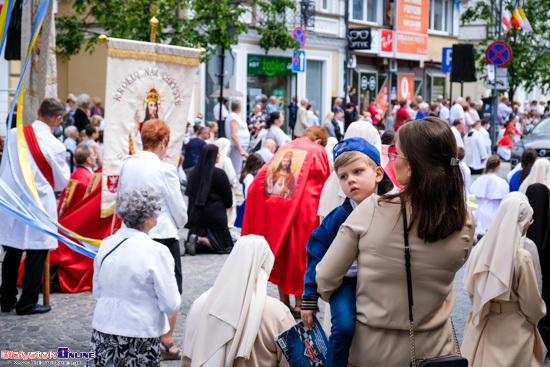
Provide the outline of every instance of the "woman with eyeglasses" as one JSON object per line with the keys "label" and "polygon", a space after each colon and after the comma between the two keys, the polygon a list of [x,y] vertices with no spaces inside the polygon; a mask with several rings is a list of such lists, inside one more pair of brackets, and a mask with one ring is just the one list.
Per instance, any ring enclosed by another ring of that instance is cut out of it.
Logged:
{"label": "woman with eyeglasses", "polygon": [[[388,148],[388,158],[393,161],[396,178],[404,189],[381,196],[373,194],[356,208],[341,227],[337,236],[317,269],[318,292],[324,300],[328,300],[341,283],[351,264],[357,257],[358,265],[356,326],[349,359],[349,365],[403,366],[411,363],[411,341],[415,343],[416,358],[437,357],[458,352],[453,336],[450,314],[454,303],[453,281],[456,273],[467,260],[473,241],[475,221],[464,201],[463,180],[456,156],[457,152],[456,141],[448,125],[438,118],[428,117],[407,123],[400,128],[395,145]],[[413,323],[410,323],[408,290],[404,256],[405,236],[410,249]],[[411,327],[415,334],[411,339]]]}
{"label": "woman with eyeglasses", "polygon": [[462,350],[471,367],[494,366],[542,366],[547,352],[546,348],[537,328],[538,321],[546,314],[546,308],[537,283],[533,257],[524,246],[526,240],[525,236],[532,223],[533,210],[525,194],[514,192],[504,197],[486,234],[473,250],[465,270],[464,283],[473,307],[465,327]]}

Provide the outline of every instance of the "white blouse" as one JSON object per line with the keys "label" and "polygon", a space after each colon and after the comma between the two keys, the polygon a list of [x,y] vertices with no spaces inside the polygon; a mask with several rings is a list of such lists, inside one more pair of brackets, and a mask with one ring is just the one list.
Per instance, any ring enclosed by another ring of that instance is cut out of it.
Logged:
{"label": "white blouse", "polygon": [[181,193],[179,177],[175,167],[165,162],[162,162],[154,153],[146,151],[140,151],[128,159],[123,165],[121,169],[120,180],[118,188],[119,192],[123,192],[137,189],[141,187],[146,187],[155,189],[160,197],[160,201],[161,211],[158,217],[158,224],[150,231],[149,236],[157,239],[178,238],[178,229],[184,227],[187,222],[187,209]]}
{"label": "white blouse", "polygon": [[[97,302],[91,326],[96,330],[108,334],[140,338],[159,337],[170,330],[168,319],[177,312],[181,303],[181,297],[179,293],[174,274],[174,260],[168,249],[163,245],[150,239],[146,234],[134,229],[123,227],[114,235],[107,237],[102,243],[94,261],[93,294],[94,298]],[[125,238],[127,239],[102,262],[104,257]]]}

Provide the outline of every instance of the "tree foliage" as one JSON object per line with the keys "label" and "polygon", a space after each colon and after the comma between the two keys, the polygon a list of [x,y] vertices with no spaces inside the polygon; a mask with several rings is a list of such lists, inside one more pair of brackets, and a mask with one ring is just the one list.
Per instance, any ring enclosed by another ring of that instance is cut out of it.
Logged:
{"label": "tree foliage", "polygon": [[[513,56],[507,67],[511,78],[509,85],[508,96],[512,100],[517,89],[521,86],[529,93],[536,86],[540,87],[545,94],[550,88],[550,21],[550,0],[523,0],[521,6],[534,31],[528,33],[523,29],[518,29],[513,26],[510,35],[503,24],[502,29],[502,40],[510,45]],[[470,24],[479,20],[487,22],[487,39],[479,43],[476,47],[477,69],[478,75],[486,75],[486,68],[485,51],[489,43],[499,39],[495,27],[498,23],[498,0],[493,0],[488,1],[478,1],[472,4],[461,16],[461,25]],[[503,0],[503,9],[511,14],[519,3],[515,0]]]}
{"label": "tree foliage", "polygon": [[97,43],[100,34],[105,34],[111,37],[144,41],[149,41],[150,29],[149,21],[152,16],[151,7],[154,3],[158,8],[156,16],[159,21],[156,34],[157,42],[189,47],[205,47],[208,55],[216,54],[219,47],[229,49],[231,45],[236,43],[238,35],[248,32],[249,26],[242,18],[256,6],[259,11],[252,13],[263,15],[255,18],[256,29],[261,38],[259,44],[267,53],[269,49],[276,48],[284,49],[297,47],[296,42],[291,36],[284,22],[287,10],[294,11],[295,7],[293,0],[251,0],[247,1],[215,0],[203,0],[197,1],[180,0],[63,0],[72,3],[73,15],[60,16],[56,18],[57,28],[57,48],[67,59],[80,52],[82,45],[91,53]]}

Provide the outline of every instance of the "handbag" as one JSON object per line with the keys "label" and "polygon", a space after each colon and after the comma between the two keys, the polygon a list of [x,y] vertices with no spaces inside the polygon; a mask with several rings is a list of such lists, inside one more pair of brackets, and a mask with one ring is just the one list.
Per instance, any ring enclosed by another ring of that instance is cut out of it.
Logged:
{"label": "handbag", "polygon": [[456,355],[452,354],[437,357],[429,358],[416,359],[415,348],[413,309],[412,311],[413,302],[412,283],[410,255],[410,249],[408,241],[408,230],[406,209],[404,203],[402,206],[402,211],[404,231],[404,254],[407,280],[408,296],[409,318],[409,329],[411,353],[411,367],[468,367],[468,360],[461,355],[455,330],[451,318],[451,325],[455,351]]}

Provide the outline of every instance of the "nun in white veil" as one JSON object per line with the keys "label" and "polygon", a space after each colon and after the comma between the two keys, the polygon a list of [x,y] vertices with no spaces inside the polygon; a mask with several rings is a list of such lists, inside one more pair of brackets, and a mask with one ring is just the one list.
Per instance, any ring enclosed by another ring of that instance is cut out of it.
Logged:
{"label": "nun in white veil", "polygon": [[530,173],[524,180],[520,186],[519,191],[525,194],[529,185],[536,183],[540,183],[545,185],[550,188],[550,162],[546,159],[539,158],[534,163]]}
{"label": "nun in white veil", "polygon": [[229,180],[230,185],[234,189],[232,190],[233,198],[233,205],[231,208],[227,209],[228,227],[233,227],[237,215],[236,202],[234,192],[237,182],[236,173],[231,160],[228,155],[230,151],[230,141],[225,138],[220,138],[215,142],[219,149],[220,159],[215,165],[215,167],[224,170]]}
{"label": "nun in white veil", "polygon": [[541,297],[536,278],[533,259],[529,252],[523,248],[524,237],[531,222],[533,211],[526,196],[518,192],[513,192],[504,197],[486,234],[474,248],[466,266],[464,280],[465,288],[469,293],[473,307],[468,319],[463,336],[462,353],[469,361],[469,367],[494,366],[524,366],[529,367],[542,366],[547,351],[537,328],[538,321],[546,314],[545,304]]}
{"label": "nun in white veil", "polygon": [[274,257],[267,242],[262,236],[249,235],[242,237],[238,240],[211,289],[202,294],[193,304],[187,317],[184,334],[182,366],[228,367],[235,366],[289,366],[275,342],[275,337],[296,324],[287,306],[278,300],[266,295],[267,282],[274,263]]}
{"label": "nun in white veil", "polygon": [[[333,210],[338,206],[342,205],[346,197],[340,185],[336,172],[333,171],[325,183],[321,195],[318,211],[318,215],[321,221]],[[345,139],[353,137],[359,137],[363,138],[376,147],[381,155],[381,139],[378,130],[370,123],[366,121],[356,121],[349,126],[345,134]]]}

